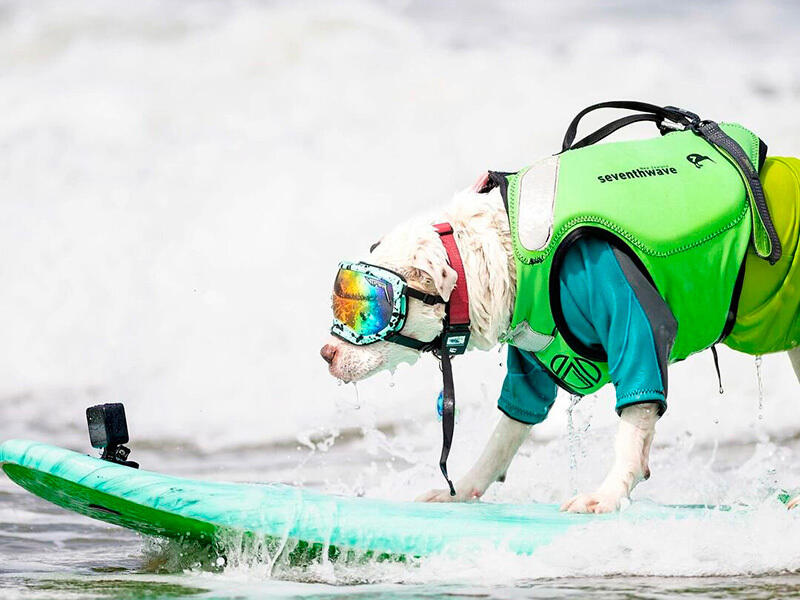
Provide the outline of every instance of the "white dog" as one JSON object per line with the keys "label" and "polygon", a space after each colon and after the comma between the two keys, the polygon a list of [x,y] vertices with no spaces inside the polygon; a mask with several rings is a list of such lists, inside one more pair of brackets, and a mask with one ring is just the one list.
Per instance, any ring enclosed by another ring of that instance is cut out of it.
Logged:
{"label": "white dog", "polygon": [[[508,217],[499,191],[495,189],[487,193],[477,193],[472,189],[456,195],[453,204],[437,219],[423,219],[402,224],[383,238],[367,258],[370,263],[388,268],[404,276],[411,287],[449,299],[457,283],[457,274],[448,262],[448,255],[431,223],[446,220],[452,225],[463,262],[470,296],[471,336],[468,349],[489,350],[497,345],[509,326],[515,299],[516,279]],[[616,510],[639,482],[649,477],[648,458],[659,410],[655,403],[643,403],[627,407],[622,412],[615,444],[615,461],[609,473],[597,490],[575,496],[564,503],[561,509],[573,512],[607,512]],[[464,501],[481,497],[489,486],[504,475],[518,449],[529,433],[530,427],[503,414],[484,451],[474,466],[456,484],[457,495],[452,497],[447,490],[433,490],[419,496],[419,501]],[[413,363],[421,356],[419,351],[383,341],[361,347],[332,336],[320,351],[332,375],[345,382],[358,381],[382,370],[393,369],[402,363]],[[429,305],[411,298],[403,334],[422,341],[433,340],[442,332],[443,304]],[[800,349],[796,348],[788,353],[800,381]]]}

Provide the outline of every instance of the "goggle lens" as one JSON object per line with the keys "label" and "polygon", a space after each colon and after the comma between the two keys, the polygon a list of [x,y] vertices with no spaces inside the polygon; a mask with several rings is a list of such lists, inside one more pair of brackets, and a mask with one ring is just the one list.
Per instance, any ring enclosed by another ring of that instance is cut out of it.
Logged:
{"label": "goggle lens", "polygon": [[338,273],[334,284],[333,299],[333,309],[334,317],[355,333],[364,336],[377,334],[386,329],[389,325],[393,310],[394,291],[392,284],[384,280],[359,272],[342,268]]}

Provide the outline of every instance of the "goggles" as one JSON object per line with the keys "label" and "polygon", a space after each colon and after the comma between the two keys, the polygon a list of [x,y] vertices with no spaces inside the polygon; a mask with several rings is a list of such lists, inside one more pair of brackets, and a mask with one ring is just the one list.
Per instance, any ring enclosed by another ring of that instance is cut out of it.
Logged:
{"label": "goggles", "polygon": [[446,304],[439,295],[424,293],[409,286],[403,276],[386,268],[361,262],[341,262],[335,279],[332,300],[334,318],[331,333],[335,336],[355,345],[366,345],[385,340],[423,351],[430,349],[435,342],[423,342],[400,334],[408,314],[408,298],[415,298],[429,305]]}

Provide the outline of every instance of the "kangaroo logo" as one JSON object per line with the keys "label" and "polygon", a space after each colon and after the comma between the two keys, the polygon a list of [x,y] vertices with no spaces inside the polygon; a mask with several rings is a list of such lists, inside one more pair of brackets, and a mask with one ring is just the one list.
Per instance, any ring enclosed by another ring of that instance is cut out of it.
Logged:
{"label": "kangaroo logo", "polygon": [[686,159],[691,163],[698,169],[703,167],[702,161],[708,160],[714,162],[710,157],[695,153],[693,153],[686,156]]}
{"label": "kangaroo logo", "polygon": [[562,354],[558,354],[551,360],[550,367],[553,373],[565,384],[570,388],[574,390],[587,390],[591,388],[599,382],[601,378],[601,373],[599,369],[595,364],[588,360],[577,356],[571,357]]}

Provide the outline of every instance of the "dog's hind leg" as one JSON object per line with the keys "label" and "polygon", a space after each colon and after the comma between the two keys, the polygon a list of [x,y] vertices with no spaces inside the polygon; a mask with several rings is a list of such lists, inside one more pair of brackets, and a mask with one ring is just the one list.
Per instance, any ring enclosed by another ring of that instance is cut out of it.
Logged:
{"label": "dog's hind leg", "polygon": [[[797,377],[800,383],[800,346],[789,351],[788,350],[788,354]],[[787,505],[787,508],[791,509],[794,508],[800,504],[800,495],[797,495],[791,499]]]}
{"label": "dog's hind leg", "polygon": [[800,346],[789,351],[788,354],[799,382],[800,382]]}

